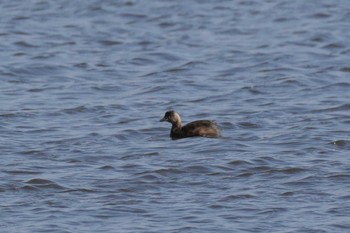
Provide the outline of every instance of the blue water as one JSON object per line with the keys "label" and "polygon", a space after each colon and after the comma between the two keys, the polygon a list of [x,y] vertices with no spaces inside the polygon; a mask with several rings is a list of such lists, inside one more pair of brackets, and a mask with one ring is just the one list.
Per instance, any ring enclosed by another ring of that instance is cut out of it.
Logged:
{"label": "blue water", "polygon": [[[84,1],[4,0],[0,2],[1,15],[0,20],[0,222],[1,232],[175,232],[346,232],[350,230],[350,134],[350,62],[350,6],[347,0],[292,1],[280,0],[187,1],[153,0]],[[189,138],[174,141],[169,138],[170,124],[158,121],[170,108],[180,113],[184,123],[200,119],[212,119],[219,123],[223,135],[221,139]]]}

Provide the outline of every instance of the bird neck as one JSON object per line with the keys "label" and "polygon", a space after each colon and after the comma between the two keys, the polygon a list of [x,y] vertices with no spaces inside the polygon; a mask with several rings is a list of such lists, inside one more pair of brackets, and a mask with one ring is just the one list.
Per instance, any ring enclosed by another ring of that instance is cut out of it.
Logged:
{"label": "bird neck", "polygon": [[182,126],[181,121],[177,121],[172,123],[172,128],[182,128]]}

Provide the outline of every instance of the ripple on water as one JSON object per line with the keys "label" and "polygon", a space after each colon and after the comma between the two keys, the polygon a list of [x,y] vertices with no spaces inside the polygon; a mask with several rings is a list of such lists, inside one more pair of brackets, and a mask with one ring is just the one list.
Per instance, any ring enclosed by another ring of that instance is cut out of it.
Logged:
{"label": "ripple on water", "polygon": [[35,169],[35,170],[32,168],[26,168],[28,169],[14,170],[6,170],[2,171],[8,174],[17,175],[35,175],[42,174],[42,171]]}
{"label": "ripple on water", "polygon": [[330,142],[330,144],[334,145],[340,148],[345,148],[349,147],[350,143],[350,140],[338,140]]}
{"label": "ripple on water", "polygon": [[350,72],[350,67],[342,67],[340,70],[343,72]]}
{"label": "ripple on water", "polygon": [[250,199],[257,198],[257,196],[252,194],[232,194],[234,195],[229,195],[221,198],[220,197],[219,202],[225,202],[223,203],[227,202],[234,201],[238,200],[237,201],[246,199]]}
{"label": "ripple on water", "polygon": [[24,189],[27,189],[29,186],[29,189],[33,188],[39,190],[53,189],[62,190],[66,190],[66,188],[65,187],[58,184],[52,181],[47,179],[38,178],[34,178],[24,182],[28,185],[23,186]]}

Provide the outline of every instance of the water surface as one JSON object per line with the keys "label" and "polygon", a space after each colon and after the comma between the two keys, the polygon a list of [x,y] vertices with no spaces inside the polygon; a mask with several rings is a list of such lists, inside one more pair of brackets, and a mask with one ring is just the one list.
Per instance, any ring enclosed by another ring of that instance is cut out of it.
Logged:
{"label": "water surface", "polygon": [[[349,63],[350,13],[349,2],[344,0],[330,1],[183,1],[81,1],[6,1],[1,1],[0,48],[0,148],[1,154],[0,177],[0,203],[1,232],[277,232],[344,232],[349,229],[350,199],[349,119],[350,101]],[[224,137],[219,139],[193,138],[173,141],[169,137],[170,125],[159,120],[168,109],[177,109],[185,123],[199,119],[214,119],[220,124]]]}

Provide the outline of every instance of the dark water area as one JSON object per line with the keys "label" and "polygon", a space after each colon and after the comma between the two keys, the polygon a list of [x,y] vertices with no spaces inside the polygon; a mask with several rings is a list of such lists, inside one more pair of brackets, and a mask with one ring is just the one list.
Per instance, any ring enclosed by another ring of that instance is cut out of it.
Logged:
{"label": "dark water area", "polygon": [[[115,1],[85,1],[5,0],[0,2],[0,153],[0,232],[306,232],[347,232],[350,228],[350,58],[350,6],[347,0],[293,1],[224,0],[214,1],[123,0]],[[201,119],[213,119],[221,126],[223,137],[218,139],[203,138],[169,139],[170,124],[159,121],[166,110],[177,110],[185,122]]]}

